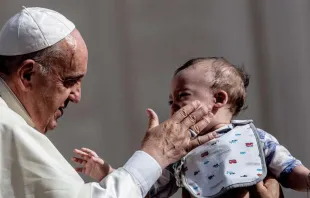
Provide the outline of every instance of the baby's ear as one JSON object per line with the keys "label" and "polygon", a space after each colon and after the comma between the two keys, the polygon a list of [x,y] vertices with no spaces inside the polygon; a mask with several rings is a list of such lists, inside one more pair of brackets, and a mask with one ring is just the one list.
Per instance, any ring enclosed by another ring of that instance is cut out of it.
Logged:
{"label": "baby's ear", "polygon": [[220,108],[227,104],[228,102],[228,95],[226,91],[220,90],[218,91],[214,94],[215,105],[214,103],[214,107],[216,108]]}

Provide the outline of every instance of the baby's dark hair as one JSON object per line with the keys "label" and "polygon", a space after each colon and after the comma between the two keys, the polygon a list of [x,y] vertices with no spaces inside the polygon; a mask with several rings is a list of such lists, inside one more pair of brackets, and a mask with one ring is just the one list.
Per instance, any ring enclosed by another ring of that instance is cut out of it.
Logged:
{"label": "baby's dark hair", "polygon": [[180,67],[175,71],[174,75],[178,74],[181,71],[191,67],[195,66],[199,63],[206,61],[212,61],[211,67],[207,67],[209,71],[213,72],[214,77],[211,81],[212,83],[211,87],[214,93],[219,90],[227,91],[228,97],[228,104],[230,104],[230,110],[233,114],[234,117],[239,114],[241,110],[248,108],[245,106],[246,98],[246,90],[249,84],[249,75],[245,71],[243,66],[241,67],[236,66],[228,62],[225,58],[221,57],[199,57],[201,58],[196,58],[188,60],[185,64]]}

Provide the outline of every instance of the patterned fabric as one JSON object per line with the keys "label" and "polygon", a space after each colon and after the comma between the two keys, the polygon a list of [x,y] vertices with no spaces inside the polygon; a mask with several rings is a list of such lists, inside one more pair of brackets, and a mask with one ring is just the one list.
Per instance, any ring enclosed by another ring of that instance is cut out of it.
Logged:
{"label": "patterned fabric", "polygon": [[288,175],[292,172],[294,168],[300,165],[302,165],[301,161],[300,161],[293,157],[290,153],[284,146],[280,145],[278,141],[275,137],[259,128],[257,131],[261,141],[264,145],[265,160],[269,171],[274,175],[275,175],[278,180],[284,187],[288,187],[287,185],[287,181]]}
{"label": "patterned fabric", "polygon": [[[287,176],[291,173],[293,169],[301,164],[301,162],[292,156],[289,152],[284,146],[280,145],[276,138],[261,129],[257,129],[257,133],[262,144],[265,156],[265,161],[269,171],[278,178],[278,180],[282,185],[286,187],[286,182]],[[150,198],[166,198],[172,196],[178,189],[174,175],[173,171],[172,166],[169,166],[163,173],[161,177],[155,184],[151,189],[149,193]],[[228,125],[217,130],[218,135],[220,136],[226,133],[235,127],[234,123],[238,123],[243,121],[232,121],[232,124]]]}
{"label": "patterned fabric", "polygon": [[222,194],[231,189],[242,187],[252,186],[261,181],[262,181],[267,174],[267,170],[264,156],[263,147],[256,132],[256,128],[250,122],[238,123],[233,129],[217,138],[193,150],[183,158],[181,167],[183,167],[183,171],[179,174],[182,179],[182,185],[177,186],[185,187],[190,192],[198,197],[217,197]]}

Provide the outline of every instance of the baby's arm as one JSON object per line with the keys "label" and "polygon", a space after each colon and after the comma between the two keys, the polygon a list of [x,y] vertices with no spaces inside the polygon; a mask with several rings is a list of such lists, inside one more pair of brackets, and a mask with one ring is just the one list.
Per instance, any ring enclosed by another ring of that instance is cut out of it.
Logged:
{"label": "baby's arm", "polygon": [[305,191],[308,189],[309,189],[310,180],[309,176],[310,172],[309,169],[302,165],[295,167],[291,173],[287,175],[286,183],[289,188],[299,191]]}
{"label": "baby's arm", "polygon": [[285,187],[300,191],[305,191],[308,187],[308,176],[310,172],[307,168],[303,166],[301,162],[292,156],[290,153],[284,146],[280,145],[276,138],[262,130],[258,128],[258,133],[262,142],[264,143],[264,150],[266,162],[269,171],[271,171],[273,175],[275,175],[280,183]]}
{"label": "baby's arm", "polygon": [[76,171],[87,175],[100,182],[103,178],[113,171],[114,169],[102,159],[93,151],[90,149],[86,148],[83,148],[79,149],[74,149],[74,153],[75,153],[81,157],[73,157],[72,160],[73,161],[81,165],[83,166],[81,167],[76,168]]}

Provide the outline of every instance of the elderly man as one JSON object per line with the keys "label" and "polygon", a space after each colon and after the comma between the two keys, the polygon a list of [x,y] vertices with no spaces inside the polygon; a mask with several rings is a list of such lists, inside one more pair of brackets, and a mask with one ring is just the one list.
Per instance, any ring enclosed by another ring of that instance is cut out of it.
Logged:
{"label": "elderly man", "polygon": [[212,115],[207,108],[196,101],[179,110],[172,118],[159,125],[157,115],[149,109],[149,126],[140,150],[134,153],[124,166],[114,171],[98,183],[85,183],[44,134],[57,126],[57,119],[63,115],[65,109],[69,102],[78,103],[81,98],[81,80],[86,73],[88,55],[87,48],[79,32],[72,23],[62,15],[54,11],[42,8],[25,8],[14,16],[5,24],[0,33],[0,161],[0,198],[67,198],[144,197],[150,188],[159,177],[166,166],[178,160],[193,148],[211,139],[212,135],[191,139],[189,131],[190,126],[197,129],[206,127]]}

